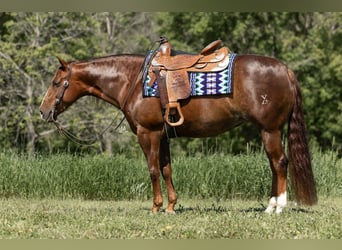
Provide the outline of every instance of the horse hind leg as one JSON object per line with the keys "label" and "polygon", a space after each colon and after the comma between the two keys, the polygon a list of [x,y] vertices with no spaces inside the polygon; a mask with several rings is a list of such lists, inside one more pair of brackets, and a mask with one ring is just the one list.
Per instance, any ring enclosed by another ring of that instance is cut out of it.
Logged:
{"label": "horse hind leg", "polygon": [[262,130],[261,134],[262,138],[265,148],[265,150],[269,160],[272,172],[272,180],[271,197],[269,201],[269,204],[265,212],[271,213],[275,210],[276,213],[281,213],[287,202],[286,181],[287,183],[287,167],[288,161],[284,152],[281,141],[281,131],[276,131],[270,132]]}

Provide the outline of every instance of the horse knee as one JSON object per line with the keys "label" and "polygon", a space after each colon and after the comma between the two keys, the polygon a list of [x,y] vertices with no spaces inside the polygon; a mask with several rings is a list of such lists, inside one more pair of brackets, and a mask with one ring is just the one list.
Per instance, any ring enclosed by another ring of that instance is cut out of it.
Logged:
{"label": "horse knee", "polygon": [[150,177],[152,181],[157,180],[158,180],[160,176],[160,172],[158,168],[152,167],[150,167],[149,170]]}

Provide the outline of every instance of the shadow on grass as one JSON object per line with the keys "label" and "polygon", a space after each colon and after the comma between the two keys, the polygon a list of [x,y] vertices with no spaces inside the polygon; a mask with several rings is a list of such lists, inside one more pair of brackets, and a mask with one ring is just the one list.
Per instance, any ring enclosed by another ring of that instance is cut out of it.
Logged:
{"label": "shadow on grass", "polygon": [[241,209],[238,211],[245,213],[259,213],[263,212],[262,213],[264,212],[266,208],[263,206],[261,207],[252,207],[245,209]]}
{"label": "shadow on grass", "polygon": [[211,206],[205,207],[197,206],[199,205],[192,207],[185,207],[180,204],[179,204],[178,208],[175,209],[175,212],[181,214],[181,213],[190,212],[198,212],[202,213],[205,212],[209,212],[224,213],[232,211],[234,209],[224,207],[214,203],[212,203]]}
{"label": "shadow on grass", "polygon": [[312,214],[316,212],[317,211],[311,210],[313,209],[298,208],[288,208],[287,210],[291,212],[298,213],[303,213]]}
{"label": "shadow on grass", "polygon": [[[315,212],[309,209],[299,208],[285,207],[282,213],[287,213],[285,212],[292,213],[304,213],[311,214]],[[242,209],[238,211],[242,212],[247,213],[253,212],[251,213],[260,212],[265,212],[266,208],[263,204],[261,204],[262,207],[257,208],[253,207],[246,209]]]}
{"label": "shadow on grass", "polygon": [[[242,209],[227,207],[222,206],[217,203],[212,203],[211,205],[205,206],[196,205],[194,206],[184,206],[181,204],[177,204],[176,208],[175,209],[176,214],[181,214],[189,212],[207,213],[211,212],[220,213],[225,213],[237,211],[243,213],[264,213],[266,209],[266,205],[265,207],[264,204],[260,203],[260,207],[251,207],[244,209]],[[316,212],[309,208],[291,207],[285,207],[283,213],[297,213],[312,214]],[[160,213],[165,213],[165,208],[161,208],[159,212]],[[146,211],[151,211],[151,208],[146,208],[142,209]]]}

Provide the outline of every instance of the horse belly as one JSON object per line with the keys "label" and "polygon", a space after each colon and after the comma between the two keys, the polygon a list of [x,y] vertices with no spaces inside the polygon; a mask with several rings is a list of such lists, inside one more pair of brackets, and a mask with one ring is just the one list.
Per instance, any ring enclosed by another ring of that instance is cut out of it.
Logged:
{"label": "horse belly", "polygon": [[182,106],[182,112],[185,119],[184,123],[180,126],[175,128],[178,136],[191,137],[208,137],[215,136],[227,131],[240,124],[241,124],[242,120],[238,114],[234,110],[228,97],[223,97],[219,98],[194,98],[189,101],[186,105]]}

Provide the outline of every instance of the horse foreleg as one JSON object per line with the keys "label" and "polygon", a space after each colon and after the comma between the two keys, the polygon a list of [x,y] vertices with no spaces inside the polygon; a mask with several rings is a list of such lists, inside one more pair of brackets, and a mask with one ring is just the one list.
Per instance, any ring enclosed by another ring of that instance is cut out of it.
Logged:
{"label": "horse foreleg", "polygon": [[280,213],[286,205],[287,201],[286,183],[287,179],[287,165],[288,161],[285,155],[284,150],[281,143],[281,132],[279,131],[269,132],[263,131],[261,133],[266,152],[269,160],[272,172],[272,182],[271,197],[267,208],[264,212],[271,213],[275,210],[276,213]]}
{"label": "horse foreleg", "polygon": [[151,180],[152,184],[153,194],[153,202],[152,213],[158,212],[163,203],[162,193],[161,189],[160,180],[160,166],[159,162],[160,148],[160,132],[156,131],[153,132],[142,128],[140,128],[137,134],[139,143],[144,153],[147,160],[148,167]]}
{"label": "horse foreleg", "polygon": [[174,211],[174,207],[177,201],[177,196],[174,187],[172,179],[172,174],[171,161],[169,144],[166,138],[161,140],[160,145],[160,167],[162,175],[164,179],[167,190],[168,196],[168,205],[166,209],[166,213],[175,213]]}

